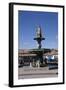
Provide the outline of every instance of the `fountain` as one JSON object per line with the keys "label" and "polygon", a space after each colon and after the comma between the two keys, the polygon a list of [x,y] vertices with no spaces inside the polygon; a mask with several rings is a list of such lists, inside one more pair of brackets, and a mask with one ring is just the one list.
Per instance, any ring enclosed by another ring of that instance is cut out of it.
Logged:
{"label": "fountain", "polygon": [[[43,65],[43,57],[44,49],[40,48],[42,47],[41,42],[42,40],[46,40],[44,39],[46,38],[42,37],[41,27],[39,27],[41,26],[37,27],[36,32],[36,37],[33,39],[37,41],[38,47],[39,48],[31,50],[31,52],[36,54],[37,59],[37,63],[38,67]],[[39,64],[40,64],[40,65],[39,66]]]}

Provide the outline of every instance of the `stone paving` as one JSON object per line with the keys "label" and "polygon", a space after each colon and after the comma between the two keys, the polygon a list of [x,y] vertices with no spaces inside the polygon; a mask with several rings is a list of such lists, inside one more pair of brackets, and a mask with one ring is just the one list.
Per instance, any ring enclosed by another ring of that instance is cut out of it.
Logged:
{"label": "stone paving", "polygon": [[50,70],[49,69],[48,67],[44,67],[40,68],[41,67],[37,68],[39,67],[34,68],[32,67],[33,68],[27,67],[21,67],[23,68],[18,68],[18,79],[22,79],[35,78],[42,78],[46,77],[44,78],[49,77],[57,77],[58,75],[58,69],[54,69]]}

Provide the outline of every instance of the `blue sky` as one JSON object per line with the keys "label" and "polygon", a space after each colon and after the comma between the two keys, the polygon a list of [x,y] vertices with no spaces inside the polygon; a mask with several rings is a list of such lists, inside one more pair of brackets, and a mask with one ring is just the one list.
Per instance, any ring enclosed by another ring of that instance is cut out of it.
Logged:
{"label": "blue sky", "polygon": [[54,12],[44,12],[30,11],[19,11],[18,14],[18,48],[21,49],[28,49],[37,48],[37,42],[34,40],[33,40],[36,35],[36,28],[40,25],[42,30],[42,34],[44,38],[45,36],[45,40],[42,41],[42,48],[58,48],[58,13]]}

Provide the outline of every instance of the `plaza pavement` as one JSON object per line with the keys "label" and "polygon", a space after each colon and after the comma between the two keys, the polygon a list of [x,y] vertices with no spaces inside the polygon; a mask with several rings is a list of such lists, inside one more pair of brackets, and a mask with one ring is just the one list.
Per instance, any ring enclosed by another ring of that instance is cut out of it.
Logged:
{"label": "plaza pavement", "polygon": [[18,68],[18,79],[23,79],[36,78],[43,78],[56,77],[58,76],[58,69],[53,69],[51,70],[50,71],[48,67],[44,67],[40,68],[41,67],[32,68],[34,67],[20,67],[22,68]]}

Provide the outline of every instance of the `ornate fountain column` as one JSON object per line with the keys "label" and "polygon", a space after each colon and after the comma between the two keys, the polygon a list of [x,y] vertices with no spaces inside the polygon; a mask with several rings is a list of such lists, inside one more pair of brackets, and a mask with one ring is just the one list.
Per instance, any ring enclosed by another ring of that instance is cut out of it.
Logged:
{"label": "ornate fountain column", "polygon": [[46,40],[44,39],[46,38],[42,37],[41,27],[39,27],[41,26],[37,27],[36,32],[36,37],[33,39],[37,41],[38,47],[38,48],[35,52],[37,55],[38,59],[39,59],[41,64],[43,64],[43,50],[40,48],[42,47],[41,42],[42,40]]}
{"label": "ornate fountain column", "polygon": [[42,47],[41,42],[42,40],[46,40],[44,39],[46,38],[42,37],[41,27],[39,27],[41,26],[37,27],[36,33],[36,37],[33,39],[37,41],[38,45],[38,49],[41,49],[41,45]]}

